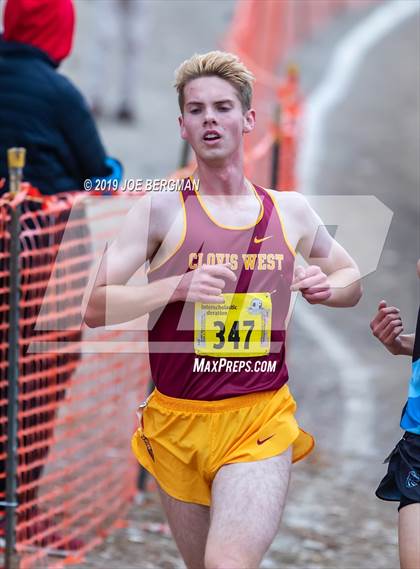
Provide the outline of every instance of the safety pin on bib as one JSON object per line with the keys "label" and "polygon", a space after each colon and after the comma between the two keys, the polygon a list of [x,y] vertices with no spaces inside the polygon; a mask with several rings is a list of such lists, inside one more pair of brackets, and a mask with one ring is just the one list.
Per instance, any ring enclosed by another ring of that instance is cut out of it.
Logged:
{"label": "safety pin on bib", "polygon": [[151,393],[143,402],[139,404],[136,410],[136,415],[139,421],[141,428],[143,428],[143,415],[145,408],[146,408],[151,397]]}
{"label": "safety pin on bib", "polygon": [[150,394],[145,401],[138,405],[136,412],[137,418],[138,418],[141,431],[140,436],[143,441],[150,456],[153,461],[155,461],[154,453],[151,444],[149,440],[145,435],[143,431],[144,431],[144,426],[143,415],[144,411],[147,406],[152,394]]}

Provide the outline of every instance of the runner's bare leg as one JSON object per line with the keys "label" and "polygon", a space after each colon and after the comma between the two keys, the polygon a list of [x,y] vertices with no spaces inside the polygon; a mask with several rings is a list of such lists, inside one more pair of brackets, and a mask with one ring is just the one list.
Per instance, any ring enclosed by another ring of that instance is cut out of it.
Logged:
{"label": "runner's bare leg", "polygon": [[291,447],[286,452],[281,455],[260,461],[230,464],[221,468],[214,480],[212,490],[211,520],[205,555],[205,569],[256,569],[272,542],[278,530],[287,494],[291,469]]}
{"label": "runner's bare leg", "polygon": [[417,569],[420,565],[420,503],[404,506],[399,513],[399,545],[401,569]]}
{"label": "runner's bare leg", "polygon": [[159,489],[163,507],[165,511],[174,539],[188,569],[204,569],[204,556],[210,520],[210,507],[181,501],[174,498],[165,493],[162,489]]}

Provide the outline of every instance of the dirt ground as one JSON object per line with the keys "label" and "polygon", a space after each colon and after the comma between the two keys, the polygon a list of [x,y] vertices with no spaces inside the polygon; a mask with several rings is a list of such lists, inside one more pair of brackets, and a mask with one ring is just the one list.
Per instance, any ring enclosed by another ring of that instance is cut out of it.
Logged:
{"label": "dirt ground", "polygon": [[[364,278],[364,297],[356,309],[336,312],[321,308],[310,307],[325,326],[357,355],[353,372],[362,369],[367,372],[369,403],[357,411],[363,419],[366,437],[371,441],[369,448],[355,440],[353,446],[343,444],[343,434],[352,422],[345,400],[351,381],[351,368],[344,384],[328,343],[320,346],[316,338],[321,331],[303,325],[308,308],[299,302],[290,329],[289,352],[290,384],[299,405],[299,418],[304,428],[316,434],[317,448],[308,459],[294,467],[289,498],[280,532],[265,558],[262,567],[277,569],[397,569],[396,506],[375,499],[374,490],[385,469],[382,461],[399,437],[399,414],[405,399],[410,361],[389,356],[371,337],[368,323],[382,297],[400,307],[407,331],[413,328],[418,302],[415,262],[418,256],[419,188],[419,18],[411,18],[393,30],[372,48],[360,66],[347,96],[328,116],[321,172],[317,179],[316,193],[339,195],[374,195],[393,211],[394,215],[377,271]],[[141,70],[138,83],[138,125],[123,127],[106,118],[99,123],[108,148],[125,162],[128,176],[149,177],[164,175],[176,167],[180,151],[176,122],[176,101],[171,85],[173,69],[189,54],[215,47],[232,15],[232,2],[156,2],[147,3],[147,39],[140,61]],[[160,531],[164,521],[155,493],[150,493],[130,509],[127,526],[111,535],[104,544],[93,551],[79,568],[130,569],[169,569],[183,566],[172,540]],[[344,15],[326,31],[301,48],[295,55],[300,65],[305,91],[309,97],[321,79],[339,41],[361,16]],[[88,34],[94,15],[87,3],[78,2],[81,22],[76,52],[66,71],[83,87],[88,72],[84,55],[89,41]],[[116,99],[110,86],[109,105]],[[118,62],[111,65],[111,77]]]}

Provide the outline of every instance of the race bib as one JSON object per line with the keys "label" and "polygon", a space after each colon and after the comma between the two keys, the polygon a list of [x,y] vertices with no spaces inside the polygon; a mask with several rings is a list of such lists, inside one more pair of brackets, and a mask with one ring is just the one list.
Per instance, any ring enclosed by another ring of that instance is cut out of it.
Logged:
{"label": "race bib", "polygon": [[195,302],[194,331],[194,347],[196,355],[202,355],[226,357],[253,357],[267,355],[270,349],[272,310],[271,297],[269,293],[229,293],[223,295],[225,302],[221,304]]}

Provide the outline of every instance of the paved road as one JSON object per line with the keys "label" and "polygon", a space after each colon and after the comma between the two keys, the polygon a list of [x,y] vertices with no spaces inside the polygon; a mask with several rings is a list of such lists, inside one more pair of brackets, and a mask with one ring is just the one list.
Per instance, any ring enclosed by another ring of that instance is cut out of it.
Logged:
{"label": "paved road", "polygon": [[[389,569],[397,567],[396,542],[396,507],[377,501],[373,494],[374,487],[384,470],[381,460],[399,437],[398,418],[405,397],[410,361],[389,356],[371,337],[368,322],[379,300],[384,298],[400,307],[408,330],[413,328],[418,297],[414,263],[418,257],[419,227],[419,25],[418,18],[411,18],[371,49],[358,71],[347,97],[328,117],[321,173],[316,182],[316,193],[336,195],[374,195],[395,213],[377,271],[364,279],[364,297],[356,309],[340,311],[311,307],[325,326],[358,356],[353,368],[368,370],[371,404],[363,416],[372,425],[367,434],[373,440],[368,453],[349,452],[342,445],[343,433],[349,426],[349,412],[342,397],[353,387],[338,380],[339,372],[327,346],[319,347],[315,338],[319,330],[304,327],[306,308],[300,301],[290,328],[289,361],[292,388],[299,403],[299,415],[303,425],[317,435],[317,449],[309,459],[295,468],[290,497],[280,533],[264,561],[263,567]],[[128,176],[144,177],[164,175],[176,167],[180,149],[175,118],[177,113],[175,96],[171,85],[173,68],[193,51],[202,51],[215,47],[232,14],[232,2],[162,2],[155,0],[147,5],[148,37],[140,63],[138,106],[140,121],[137,126],[123,128],[108,120],[101,121],[100,126],[109,150],[123,159]],[[133,568],[174,567],[180,563],[172,542],[164,537],[139,531],[140,523],[146,520],[161,520],[161,514],[152,495],[150,508],[133,508],[130,514],[130,526],[113,537],[84,563],[82,567]],[[301,65],[303,84],[308,96],[321,79],[337,43],[345,32],[358,21],[361,15],[345,17],[295,54]],[[88,3],[78,1],[81,22],[76,53],[66,70],[84,86],[87,75],[84,54],[89,47],[88,32],[95,16]],[[111,78],[105,83],[110,85],[109,102],[111,107],[114,97]]]}

